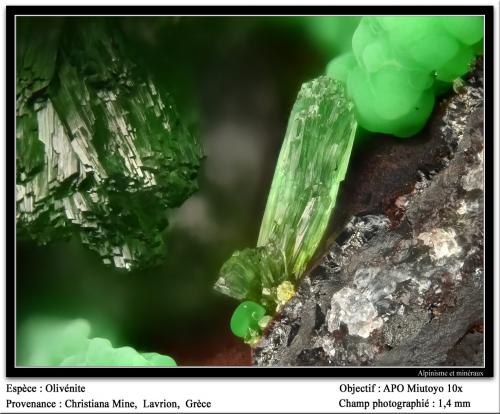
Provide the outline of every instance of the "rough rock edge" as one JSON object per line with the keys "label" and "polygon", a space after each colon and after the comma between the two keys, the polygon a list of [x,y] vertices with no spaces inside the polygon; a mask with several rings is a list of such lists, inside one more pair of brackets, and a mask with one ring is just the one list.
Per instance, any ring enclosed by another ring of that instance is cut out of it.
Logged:
{"label": "rough rock edge", "polygon": [[470,328],[482,320],[483,310],[483,96],[482,68],[478,68],[460,93],[446,101],[440,122],[434,124],[427,133],[438,135],[443,155],[434,167],[421,172],[411,191],[395,196],[393,207],[376,214],[355,216],[349,222],[328,253],[303,281],[296,296],[288,303],[266,332],[265,336],[253,353],[254,364],[263,366],[314,365],[390,365],[394,366],[467,365],[482,365],[483,355],[477,344],[482,342],[475,337],[476,350],[468,360],[460,350]]}

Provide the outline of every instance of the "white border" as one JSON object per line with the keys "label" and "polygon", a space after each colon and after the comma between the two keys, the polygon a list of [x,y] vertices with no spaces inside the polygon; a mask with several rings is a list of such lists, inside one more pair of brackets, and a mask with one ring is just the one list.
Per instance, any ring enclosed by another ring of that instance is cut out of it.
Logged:
{"label": "white border", "polygon": [[[160,398],[159,396],[181,399],[185,397],[211,399],[214,404],[212,410],[223,412],[313,412],[342,412],[334,403],[338,395],[338,384],[344,382],[358,385],[375,382],[380,384],[395,382],[406,383],[411,381],[364,380],[352,379],[345,380],[333,378],[329,379],[282,379],[278,380],[260,379],[134,379],[49,381],[60,384],[77,382],[86,385],[93,398],[131,396]],[[454,382],[467,386],[467,395],[474,403],[470,410],[464,410],[460,412],[489,412],[496,413],[500,411],[499,394],[499,349],[498,345],[499,319],[499,282],[498,271],[500,262],[498,254],[499,238],[499,196],[498,191],[500,158],[498,124],[499,97],[498,54],[498,3],[492,0],[476,2],[459,0],[451,1],[420,0],[419,5],[491,5],[495,7],[494,16],[494,48],[496,55],[494,74],[494,102],[495,106],[494,121],[494,169],[495,179],[494,212],[495,219],[494,240],[496,246],[493,271],[495,272],[494,313],[494,379],[463,379]],[[5,230],[5,196],[6,192],[5,169],[0,167],[0,230],[4,247],[6,245]],[[47,380],[6,380],[5,375],[5,359],[0,357],[3,370],[0,388],[0,410],[5,410],[4,401],[6,383],[43,385]],[[150,1],[143,5],[209,5],[206,1],[186,0],[184,2]],[[223,5],[271,5],[266,0],[260,0],[240,2],[220,0],[212,4]],[[1,317],[0,330],[3,339],[0,343],[0,354],[5,356],[5,318]],[[273,5],[313,5],[304,1],[290,0],[288,1],[272,1]],[[341,5],[376,5],[381,4],[368,0],[352,0]],[[33,0],[2,1],[2,5],[34,5]],[[137,5],[137,3],[129,0],[116,1],[108,0],[105,5]],[[86,2],[78,1],[72,5],[104,5],[100,0],[90,0]],[[410,1],[383,1],[383,5],[412,5]],[[0,162],[3,168],[6,159],[5,145],[1,145],[0,150]],[[1,248],[0,256],[2,269],[6,268],[5,248]],[[2,83],[5,91],[6,82],[5,61],[2,67]],[[315,0],[314,5],[333,5],[331,1]],[[68,1],[52,0],[50,5],[67,5]],[[448,381],[429,379],[424,382],[434,385]],[[2,18],[2,36],[5,36],[5,8]],[[1,110],[0,118],[5,132],[5,111]],[[5,284],[1,284],[1,299],[5,301]],[[0,52],[5,57],[5,41],[1,41]],[[121,410],[108,410],[116,412]]]}

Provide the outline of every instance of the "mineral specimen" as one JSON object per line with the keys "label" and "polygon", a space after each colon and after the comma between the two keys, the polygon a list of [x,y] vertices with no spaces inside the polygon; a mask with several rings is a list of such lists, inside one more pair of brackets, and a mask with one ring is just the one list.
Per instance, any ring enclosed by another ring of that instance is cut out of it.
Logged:
{"label": "mineral specimen", "polygon": [[315,263],[296,289],[297,293],[283,308],[253,352],[254,364],[266,366],[374,366],[482,366],[484,354],[483,334],[485,289],[485,264],[484,168],[488,161],[483,155],[488,149],[484,126],[483,68],[479,59],[476,69],[466,81],[462,92],[442,101],[433,113],[429,125],[412,143],[381,135],[354,155],[344,186],[352,190],[336,203],[337,212],[344,210],[353,215],[346,225],[340,224],[339,235],[323,257]]}
{"label": "mineral specimen", "polygon": [[381,132],[403,137],[412,136],[424,126],[434,106],[434,97],[443,87],[443,83],[451,82],[468,72],[476,54],[482,54],[483,24],[483,16],[370,16],[363,17],[352,38],[352,52],[334,58],[327,67],[327,74],[346,83],[348,92],[355,104],[359,125],[373,132]]}
{"label": "mineral specimen", "polygon": [[231,330],[234,335],[248,340],[260,333],[259,321],[265,316],[265,308],[255,302],[249,301],[245,301],[240,304],[233,313],[230,324]]}
{"label": "mineral specimen", "polygon": [[17,27],[17,153],[17,232],[19,237],[33,239],[42,244],[78,233],[83,243],[100,254],[104,263],[127,269],[156,263],[164,254],[165,248],[161,232],[167,225],[167,210],[178,206],[197,189],[196,177],[202,155],[200,145],[182,124],[170,96],[159,89],[126,54],[120,32],[113,22],[102,19],[72,19],[19,18]]}
{"label": "mineral specimen", "polygon": [[83,319],[67,321],[37,318],[30,321],[22,328],[18,347],[19,351],[18,364],[28,366],[176,366],[175,362],[171,357],[154,353],[140,353],[128,346],[118,348],[114,348],[108,339],[100,338],[89,339],[91,328],[89,322]]}
{"label": "mineral specimen", "polygon": [[279,157],[258,238],[257,247],[236,252],[223,266],[215,288],[221,292],[240,300],[249,300],[262,304],[271,315],[293,295],[294,287],[303,274],[322,238],[335,203],[339,186],[345,175],[357,125],[354,116],[353,104],[346,96],[341,83],[327,77],[321,77],[303,84],[291,113],[286,134]]}

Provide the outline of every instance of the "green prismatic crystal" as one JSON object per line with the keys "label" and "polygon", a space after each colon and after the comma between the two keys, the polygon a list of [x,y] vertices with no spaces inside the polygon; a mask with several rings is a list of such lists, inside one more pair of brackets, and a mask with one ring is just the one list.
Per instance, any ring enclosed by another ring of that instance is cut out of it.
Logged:
{"label": "green prismatic crystal", "polygon": [[99,19],[73,19],[19,18],[17,36],[17,134],[16,138],[17,182],[17,232],[19,237],[33,239],[42,244],[57,238],[67,238],[76,232],[84,244],[99,253],[105,263],[126,269],[157,263],[166,251],[161,233],[167,225],[167,211],[182,204],[197,188],[196,177],[202,155],[199,143],[182,124],[170,96],[163,91],[126,55],[121,33],[111,20]]}
{"label": "green prismatic crystal", "polygon": [[28,366],[176,366],[175,362],[171,357],[154,353],[140,353],[128,346],[118,348],[114,348],[108,339],[100,338],[89,338],[91,330],[89,322],[83,319],[79,319],[68,321],[38,318],[30,321],[22,328],[18,343],[18,364]]}
{"label": "green prismatic crystal", "polygon": [[291,113],[285,137],[276,168],[256,247],[237,251],[222,267],[215,289],[236,299],[251,301],[264,306],[269,313],[273,313],[292,297],[296,284],[303,275],[323,236],[336,201],[338,189],[345,176],[356,130],[353,104],[347,96],[341,83],[327,77],[322,77],[303,84]]}

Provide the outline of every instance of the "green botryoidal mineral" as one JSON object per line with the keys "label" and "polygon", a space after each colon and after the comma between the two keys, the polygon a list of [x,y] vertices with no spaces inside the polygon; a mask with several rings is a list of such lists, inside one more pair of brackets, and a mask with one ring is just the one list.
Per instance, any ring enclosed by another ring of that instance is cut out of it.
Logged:
{"label": "green botryoidal mineral", "polygon": [[[242,330],[246,325],[247,333],[243,335],[231,325],[233,332],[250,344],[256,341],[255,326],[247,309],[262,304],[271,315],[293,296],[297,282],[304,272],[319,244],[334,206],[339,185],[344,178],[350,155],[357,122],[369,131],[386,133],[402,137],[414,135],[424,126],[433,108],[434,97],[446,82],[455,84],[458,78],[468,72],[475,55],[482,52],[483,18],[479,16],[371,16],[362,18],[352,37],[352,50],[333,59],[327,67],[327,75],[333,79],[329,82],[321,78],[303,85],[291,114],[287,131],[276,169],[256,248],[236,252],[222,267],[215,289],[245,302],[245,308],[237,307],[233,317],[244,322],[238,325]],[[322,19],[317,32],[317,40],[328,39],[334,20]]]}
{"label": "green botryoidal mineral", "polygon": [[114,348],[109,340],[104,338],[89,338],[91,327],[88,321],[81,319],[68,321],[38,318],[31,320],[22,328],[17,342],[19,355],[18,364],[24,366],[155,366],[176,366],[175,362],[171,357],[155,353],[140,353],[129,346]]}
{"label": "green botryoidal mineral", "polygon": [[[353,104],[347,96],[341,83],[327,77],[321,77],[303,85],[292,110],[277,165],[260,230],[257,247],[237,251],[222,267],[215,288],[219,291],[241,301],[254,308],[262,305],[271,315],[293,296],[296,284],[303,275],[322,238],[335,204],[339,187],[345,176],[356,130]],[[241,328],[257,329],[254,322],[249,326],[248,319],[242,318],[248,322],[240,324]],[[233,317],[240,316],[239,307]],[[233,330],[236,334],[243,337],[242,332],[237,333]]]}
{"label": "green botryoidal mineral", "polygon": [[483,25],[483,16],[368,16],[362,18],[352,38],[352,50],[333,59],[327,67],[327,75],[346,83],[348,93],[354,102],[358,121],[361,126],[370,131],[386,133],[401,137],[409,137],[421,131],[432,111],[436,93],[468,72],[475,56],[482,53]]}
{"label": "green botryoidal mineral", "polygon": [[33,239],[42,244],[77,233],[85,244],[99,253],[105,263],[126,269],[154,264],[162,258],[165,248],[161,233],[167,225],[167,210],[179,206],[197,189],[196,177],[202,155],[199,143],[184,127],[169,95],[163,91],[127,56],[120,31],[112,22],[104,19],[75,19],[19,18],[17,26],[17,126],[16,130],[17,192],[17,231],[19,237]]}

